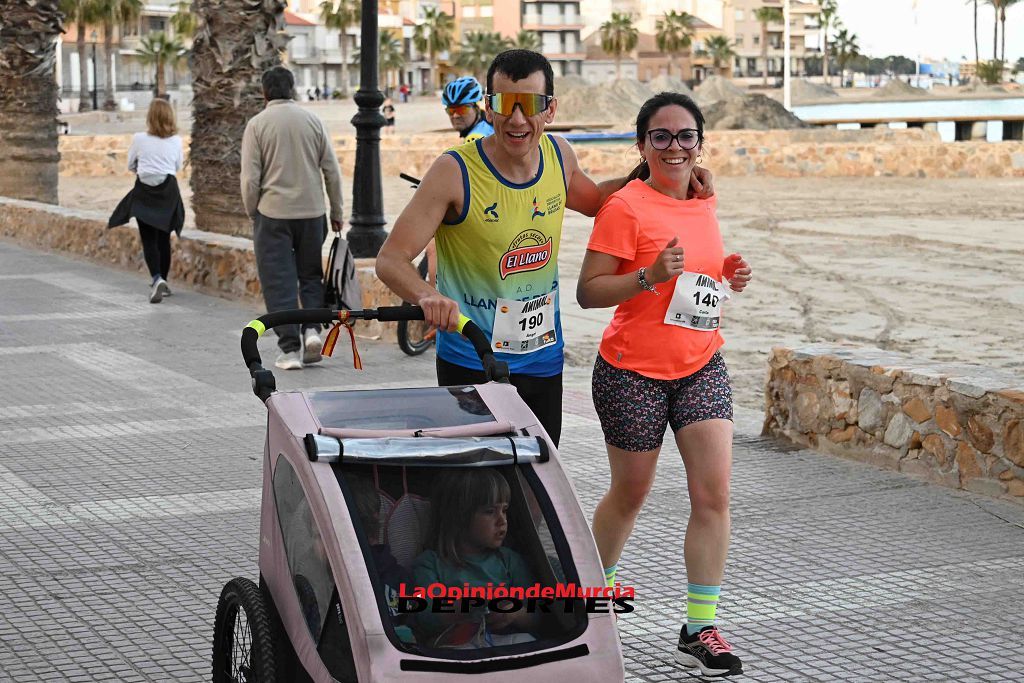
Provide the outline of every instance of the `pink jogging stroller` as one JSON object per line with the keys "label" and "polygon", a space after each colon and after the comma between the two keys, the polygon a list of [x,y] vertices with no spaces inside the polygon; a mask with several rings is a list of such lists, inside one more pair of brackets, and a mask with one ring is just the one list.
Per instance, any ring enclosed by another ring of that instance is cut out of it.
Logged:
{"label": "pink jogging stroller", "polygon": [[422,319],[420,308],[406,306],[352,311],[321,309],[269,313],[250,323],[242,333],[241,350],[256,394],[268,407],[260,529],[259,582],[237,577],[225,584],[216,609],[213,651],[213,682],[318,682],[446,681],[467,675],[487,681],[624,681],[624,666],[611,608],[595,610],[588,601],[566,597],[535,600],[529,630],[512,638],[491,637],[487,612],[513,603],[482,598],[451,601],[447,608],[462,613],[440,637],[422,628],[423,613],[447,607],[433,597],[407,600],[414,562],[429,548],[432,517],[431,500],[438,478],[482,467],[501,474],[510,492],[504,548],[526,563],[534,592],[548,595],[562,587],[603,587],[604,573],[587,522],[551,441],[508,379],[507,365],[495,359],[483,332],[463,316],[460,330],[475,346],[489,381],[483,385],[367,390],[276,392],[273,374],[262,367],[256,340],[268,328],[285,324]]}

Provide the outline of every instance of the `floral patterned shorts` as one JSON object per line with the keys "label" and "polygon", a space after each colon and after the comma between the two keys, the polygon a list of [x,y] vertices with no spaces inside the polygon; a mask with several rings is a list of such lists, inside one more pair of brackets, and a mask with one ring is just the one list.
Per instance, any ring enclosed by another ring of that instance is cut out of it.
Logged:
{"label": "floral patterned shorts", "polygon": [[716,352],[705,366],[690,376],[673,380],[652,379],[632,371],[613,367],[598,354],[592,377],[592,395],[607,444],[631,452],[642,452],[652,450],[662,445],[667,424],[671,426],[674,433],[689,424],[712,419],[733,419],[733,409],[731,387],[727,368],[720,354]]}

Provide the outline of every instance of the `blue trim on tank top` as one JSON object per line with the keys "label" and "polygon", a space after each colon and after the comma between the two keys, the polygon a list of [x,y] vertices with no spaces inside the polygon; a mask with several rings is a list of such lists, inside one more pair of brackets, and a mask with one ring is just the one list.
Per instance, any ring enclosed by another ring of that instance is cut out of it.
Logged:
{"label": "blue trim on tank top", "polygon": [[470,204],[470,185],[468,171],[465,162],[459,154],[453,150],[449,150],[447,153],[456,159],[461,169],[463,183],[464,199],[462,212],[454,221],[450,222],[446,219],[442,219],[442,223],[446,225],[456,225],[462,223],[468,215]]}
{"label": "blue trim on tank top", "polygon": [[515,189],[526,189],[538,183],[542,178],[544,171],[544,157],[543,150],[538,144],[538,149],[541,151],[539,167],[536,176],[531,180],[525,183],[521,184],[514,183],[505,179],[493,165],[483,150],[482,144],[483,138],[476,141],[477,150],[481,158],[485,165],[497,181],[510,188]]}

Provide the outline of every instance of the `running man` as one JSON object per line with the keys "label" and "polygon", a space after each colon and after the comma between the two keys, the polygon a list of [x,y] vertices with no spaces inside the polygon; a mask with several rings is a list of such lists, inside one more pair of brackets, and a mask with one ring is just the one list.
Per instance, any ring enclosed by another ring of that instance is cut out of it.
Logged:
{"label": "running man", "polygon": [[452,126],[467,143],[494,133],[494,129],[487,119],[484,112],[479,106],[483,98],[483,91],[477,79],[471,76],[465,76],[457,79],[447,84],[442,93],[442,101]]}
{"label": "running man", "polygon": [[[488,70],[486,108],[496,133],[450,150],[435,160],[414,196],[396,222],[376,261],[376,275],[402,299],[422,306],[427,322],[440,328],[437,349],[437,377],[440,386],[481,383],[486,379],[472,345],[455,331],[460,310],[487,333],[498,358],[508,363],[512,382],[556,445],[560,439],[561,423],[563,340],[559,314],[557,257],[565,208],[593,217],[606,199],[625,184],[625,177],[596,183],[583,172],[571,147],[565,140],[543,132],[554,119],[558,104],[553,95],[553,71],[546,57],[536,52],[514,48],[497,56]],[[421,278],[412,262],[435,236],[438,261],[436,290]],[[709,173],[701,169],[693,178],[692,190],[701,198],[713,195]]]}

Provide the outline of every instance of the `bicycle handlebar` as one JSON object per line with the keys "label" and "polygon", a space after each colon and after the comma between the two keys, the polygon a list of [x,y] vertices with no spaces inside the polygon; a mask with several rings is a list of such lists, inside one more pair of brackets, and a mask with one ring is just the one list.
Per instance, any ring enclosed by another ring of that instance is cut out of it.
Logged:
{"label": "bicycle handlebar", "polygon": [[[257,340],[267,329],[283,325],[316,323],[325,324],[355,320],[379,320],[385,322],[425,319],[423,309],[417,306],[393,306],[357,311],[339,310],[324,308],[280,311],[266,314],[252,321],[243,329],[241,339],[241,350],[244,362],[250,373],[253,391],[264,403],[276,389],[276,382],[272,372],[264,368],[257,346]],[[474,322],[465,316],[460,315],[457,330],[471,342],[479,357],[488,381],[508,382],[509,374],[507,363],[496,359],[485,334]]]}

